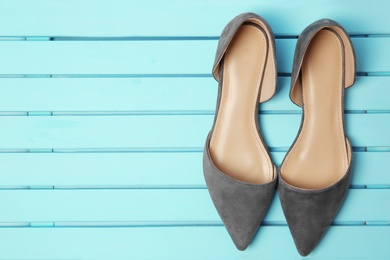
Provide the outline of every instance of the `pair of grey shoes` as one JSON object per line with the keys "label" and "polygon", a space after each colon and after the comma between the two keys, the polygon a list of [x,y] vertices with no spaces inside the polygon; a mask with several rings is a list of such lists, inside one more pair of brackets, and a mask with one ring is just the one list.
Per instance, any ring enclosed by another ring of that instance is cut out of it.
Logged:
{"label": "pair of grey shoes", "polygon": [[273,163],[261,134],[258,117],[258,104],[270,99],[275,93],[277,79],[274,36],[270,27],[264,19],[254,13],[245,13],[236,17],[224,28],[218,46],[213,69],[213,76],[219,83],[218,99],[213,127],[208,135],[204,149],[203,166],[206,183],[213,202],[227,230],[236,246],[240,250],[245,250],[251,242],[269,207],[277,184],[281,203],[291,233],[299,253],[303,256],[310,254],[330,225],[343,201],[350,183],[351,147],[344,130],[344,89],[354,84],[355,77],[355,57],[352,44],[346,31],[336,22],[328,19],[322,19],[308,26],[299,37],[296,47],[292,72],[290,97],[292,101],[303,109],[301,126],[298,135],[286,156],[281,166],[277,169]]}

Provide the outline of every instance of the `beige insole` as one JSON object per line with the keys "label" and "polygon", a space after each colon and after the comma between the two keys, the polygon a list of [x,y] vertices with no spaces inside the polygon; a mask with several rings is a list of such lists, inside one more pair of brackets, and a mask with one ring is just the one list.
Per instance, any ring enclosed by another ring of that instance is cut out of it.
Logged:
{"label": "beige insole", "polygon": [[332,185],[344,176],[350,163],[350,145],[346,139],[343,127],[343,91],[344,55],[342,41],[334,31],[327,29],[323,29],[312,39],[303,61],[301,74],[302,78],[303,108],[303,124],[298,138],[285,160],[281,169],[281,175],[284,180],[291,185],[305,189],[319,189]]}
{"label": "beige insole", "polygon": [[273,179],[274,167],[258,133],[255,119],[258,120],[258,113],[257,109],[258,98],[268,53],[268,48],[267,37],[264,31],[254,25],[244,24],[239,29],[229,45],[224,57],[223,68],[222,90],[220,104],[218,113],[210,143],[210,151],[211,157],[215,165],[224,173],[238,180],[254,184],[259,184],[268,182]]}

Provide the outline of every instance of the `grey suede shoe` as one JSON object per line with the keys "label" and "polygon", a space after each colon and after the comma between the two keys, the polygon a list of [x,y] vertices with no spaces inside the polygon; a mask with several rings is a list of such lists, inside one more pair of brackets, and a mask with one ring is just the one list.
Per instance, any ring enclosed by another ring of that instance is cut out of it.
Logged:
{"label": "grey suede shoe", "polygon": [[276,86],[276,66],[274,36],[268,24],[258,15],[251,13],[244,13],[234,18],[223,30],[218,46],[213,69],[213,75],[219,83],[219,88],[217,104],[213,127],[207,138],[204,150],[203,165],[205,179],[212,200],[234,243],[239,250],[245,250],[252,240],[268,208],[274,193],[277,180],[276,168],[272,162],[259,130],[258,113],[258,104],[271,98],[275,92]]}
{"label": "grey suede shoe", "polygon": [[303,107],[303,117],[298,136],[286,156],[280,168],[278,190],[283,210],[297,249],[302,256],[307,256],[315,247],[330,225],[345,198],[350,182],[350,167],[352,159],[351,146],[345,134],[344,127],[344,89],[354,84],[356,71],[354,48],[348,35],[342,27],[334,21],[327,19],[322,19],[308,26],[299,37],[296,47],[292,73],[290,99],[296,104]]}

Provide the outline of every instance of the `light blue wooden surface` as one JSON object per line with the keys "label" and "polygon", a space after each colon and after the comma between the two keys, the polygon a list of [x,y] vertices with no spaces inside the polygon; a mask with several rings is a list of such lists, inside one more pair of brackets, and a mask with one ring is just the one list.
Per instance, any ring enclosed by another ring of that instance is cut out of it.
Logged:
{"label": "light blue wooden surface", "polygon": [[[120,222],[116,225],[124,224],[138,226],[142,225],[187,224],[194,224],[199,223],[212,225],[217,223],[222,224],[212,204],[209,200],[209,195],[207,189],[158,189],[92,189],[86,190],[62,189],[58,186],[58,189],[30,190],[10,190],[2,191],[0,198],[2,204],[12,204],[0,217],[0,221],[8,223],[49,222],[73,222],[73,225],[82,225],[86,222]],[[362,224],[366,221],[384,222],[390,219],[390,211],[381,204],[371,202],[377,201],[390,196],[390,189],[351,189],[348,194],[345,205],[335,219],[335,224],[347,224],[351,222]],[[279,224],[286,224],[278,196],[276,196],[264,221],[268,224],[274,225]]]}
{"label": "light blue wooden surface", "polygon": [[389,2],[385,0],[325,1],[280,0],[272,1],[125,1],[7,0],[0,3],[0,161],[0,259],[300,259],[288,230],[277,195],[251,247],[245,252],[236,251],[211,202],[204,182],[201,163],[203,143],[212,123],[217,91],[217,85],[210,72],[219,35],[226,23],[237,14],[247,11],[257,12],[269,21],[277,38],[278,92],[272,100],[261,105],[259,116],[264,136],[276,164],[280,164],[298,129],[301,117],[300,108],[290,102],[288,95],[292,59],[297,36],[309,23],[324,17],[335,19],[343,25],[351,35],[356,50],[358,75],[355,85],[346,91],[346,127],[354,150],[353,177],[346,201],[322,242],[307,259],[390,259],[390,46]]}
{"label": "light blue wooden surface", "polygon": [[[102,148],[109,149],[128,148],[136,150],[149,149],[179,149],[194,148],[201,149],[203,145],[213,119],[213,115],[182,115],[144,115],[72,116],[4,116],[1,122],[9,127],[0,128],[0,136],[7,137],[0,140],[0,146],[4,149],[71,149],[88,148],[95,149]],[[346,129],[353,146],[361,147],[376,146],[390,146],[390,124],[386,123],[390,120],[390,114],[386,113],[362,114],[345,114]],[[262,131],[268,146],[275,148],[282,147],[289,147],[296,135],[302,118],[300,114],[265,114],[260,116]]]}
{"label": "light blue wooden surface", "polygon": [[[303,259],[298,257],[290,234],[286,226],[266,226],[261,228],[251,246],[244,253],[235,249],[223,226],[200,226],[185,226],[141,227],[137,228],[125,227],[98,228],[94,227],[76,228],[19,228],[13,229],[7,228],[2,230],[1,238],[7,242],[0,244],[0,249],[5,259],[27,259],[26,255],[31,259],[58,259],[60,255],[62,259],[130,259],[187,259],[260,259]],[[362,227],[350,226],[335,226],[330,228],[322,243],[317,248],[307,259],[388,259],[388,242],[390,238],[390,226],[366,226]],[[10,244],[17,244],[17,247],[9,247]]]}
{"label": "light blue wooden surface", "polygon": [[[215,81],[211,76],[204,77],[141,77],[131,78],[127,77],[117,78],[37,78],[33,80],[24,78],[0,78],[0,87],[2,95],[0,95],[0,112],[9,111],[24,113],[22,112],[50,111],[58,115],[67,115],[93,112],[102,114],[107,112],[119,114],[121,112],[129,114],[169,114],[176,113],[185,114],[206,113],[213,114],[216,100]],[[388,97],[390,93],[390,77],[384,76],[358,76],[355,85],[346,91],[345,110],[390,110],[390,103]],[[278,77],[278,94],[259,107],[263,111],[300,111],[299,107],[293,104],[289,99],[290,77]],[[374,98],[366,98],[374,93],[382,93]],[[28,93],[28,95],[21,95],[21,93]]]}
{"label": "light blue wooden surface", "polygon": [[[101,74],[105,75],[122,74],[131,76],[144,75],[170,75],[174,76],[197,75],[205,76],[210,75],[217,44],[218,40],[187,40],[111,41],[103,40],[101,41],[0,41],[0,54],[3,60],[0,64],[0,69],[3,74],[15,74],[19,75],[32,74],[45,75],[49,74],[60,75]],[[354,38],[352,42],[356,51],[357,71],[366,73],[390,70],[390,49],[385,47],[390,46],[390,39],[386,37],[367,38]],[[277,65],[279,73],[291,73],[293,56],[297,39],[277,39],[276,44],[278,61]]]}
{"label": "light blue wooden surface", "polygon": [[[201,149],[193,149],[199,151],[185,151],[181,149],[177,151],[142,151],[134,152],[129,149],[113,150],[117,152],[96,152],[96,149],[90,149],[81,153],[64,152],[58,152],[24,151],[17,153],[0,153],[0,161],[9,163],[0,164],[0,172],[7,173],[0,175],[0,183],[5,186],[14,188],[19,187],[39,186],[80,187],[104,187],[109,186],[139,188],[206,188],[202,174],[198,174],[202,171],[202,166],[199,162],[202,158]],[[358,186],[371,185],[384,185],[390,183],[390,176],[388,172],[390,165],[389,152],[353,152],[353,158],[354,175],[352,177],[352,185]],[[279,166],[286,152],[271,152],[274,162]]]}
{"label": "light blue wooden surface", "polygon": [[243,0],[238,2],[232,1],[217,0],[210,3],[203,1],[192,1],[170,0],[166,1],[152,0],[146,2],[119,0],[103,0],[99,1],[87,0],[81,2],[76,0],[65,1],[37,0],[13,0],[2,3],[0,19],[1,24],[8,24],[0,29],[1,35],[22,37],[29,36],[87,36],[91,37],[124,36],[219,36],[226,23],[239,13],[251,11],[261,14],[269,22],[276,33],[282,35],[297,35],[310,23],[319,18],[328,17],[341,22],[350,33],[357,34],[381,34],[390,32],[390,21],[386,19],[388,12],[388,0],[376,0],[372,2],[364,0],[348,0],[344,1],[330,0],[302,1],[304,0],[288,1],[284,0],[262,1]]}

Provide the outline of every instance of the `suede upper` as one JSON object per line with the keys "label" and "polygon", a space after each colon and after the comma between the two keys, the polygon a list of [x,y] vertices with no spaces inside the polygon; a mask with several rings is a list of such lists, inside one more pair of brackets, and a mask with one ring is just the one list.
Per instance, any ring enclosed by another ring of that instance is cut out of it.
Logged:
{"label": "suede upper", "polygon": [[330,225],[338,211],[347,193],[351,176],[350,169],[344,177],[332,186],[319,190],[307,190],[296,188],[290,185],[283,180],[279,172],[278,194],[279,194],[283,210],[291,233],[299,253],[303,256],[307,256],[315,247]]}
{"label": "suede upper", "polygon": [[[223,72],[224,55],[229,44],[242,24],[249,20],[253,22],[260,22],[265,28],[267,35],[271,36],[269,47],[273,51],[267,55],[271,55],[275,62],[275,47],[273,34],[267,23],[258,15],[251,13],[243,13],[236,17],[227,24],[221,35],[218,45],[213,68],[213,74],[215,79],[219,81],[217,104],[213,127],[207,137],[204,149],[203,160],[203,168],[205,180],[212,200],[226,228],[234,243],[239,250],[245,250],[252,240],[258,228],[268,209],[274,194],[277,183],[277,176],[275,168],[273,180],[264,184],[251,184],[237,180],[220,171],[213,162],[209,152],[211,138],[220,106],[221,95],[223,86],[222,80],[224,71]],[[270,71],[267,83],[268,92],[265,96],[263,101],[272,97],[275,92],[276,86],[276,64],[271,64],[265,68]],[[256,107],[253,112],[256,124],[256,129],[264,145],[259,129],[258,118],[258,101]],[[268,152],[266,145],[265,150]]]}
{"label": "suede upper", "polygon": [[[351,158],[349,166],[343,177],[335,183],[325,188],[317,190],[311,190],[295,187],[287,183],[283,178],[283,174],[280,170],[283,167],[279,167],[278,191],[283,211],[298,252],[303,256],[307,256],[316,246],[331,224],[343,202],[349,187],[351,176],[351,172],[352,154],[348,154]],[[353,84],[355,77],[355,71],[356,67],[353,47],[348,35],[342,27],[336,22],[329,19],[322,19],[313,23],[306,28],[299,37],[295,52],[291,82],[291,88],[290,97],[293,102],[300,106],[304,106],[301,96],[302,94],[300,78],[301,68],[305,53],[309,45],[315,34],[323,28],[329,27],[336,28],[339,32],[344,33],[344,44],[350,44],[350,54],[353,59],[353,63],[347,64],[351,67],[346,66],[351,78],[343,82],[343,89]],[[296,141],[295,139],[294,143],[287,154],[290,152]],[[317,174],[313,171],[313,175]],[[300,132],[302,128],[302,121]]]}
{"label": "suede upper", "polygon": [[206,141],[203,159],[203,167],[206,183],[213,202],[224,224],[237,248],[244,251],[253,238],[268,208],[272,198],[275,192],[275,188],[277,183],[277,178],[266,184],[250,184],[236,180],[221,172],[213,163],[209,153],[209,148],[210,134]]}

